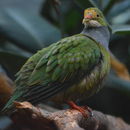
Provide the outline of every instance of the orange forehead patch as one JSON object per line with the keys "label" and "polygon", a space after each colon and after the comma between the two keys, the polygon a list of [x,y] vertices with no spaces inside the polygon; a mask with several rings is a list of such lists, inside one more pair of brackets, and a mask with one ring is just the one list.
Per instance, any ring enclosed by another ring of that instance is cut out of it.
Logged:
{"label": "orange forehead patch", "polygon": [[84,12],[84,17],[88,14],[90,13],[94,16],[92,17],[97,17],[97,12],[93,9],[86,9]]}

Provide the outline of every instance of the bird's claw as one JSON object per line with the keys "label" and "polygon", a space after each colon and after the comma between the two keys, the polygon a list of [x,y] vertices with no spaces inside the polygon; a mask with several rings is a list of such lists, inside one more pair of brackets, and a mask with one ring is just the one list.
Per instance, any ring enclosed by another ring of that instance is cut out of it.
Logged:
{"label": "bird's claw", "polygon": [[[74,109],[77,110],[82,113],[83,116],[86,118],[86,117],[88,117],[88,112],[89,112],[89,114],[90,116],[93,116],[92,110],[88,106],[82,106],[81,108],[80,106],[76,105],[73,101],[70,101],[66,103],[71,107],[71,109]],[[86,111],[86,110],[88,110]],[[89,111],[87,112],[87,111]]]}
{"label": "bird's claw", "polygon": [[89,113],[90,117],[93,117],[93,113],[91,108],[87,106],[83,106],[83,108],[87,110]]}

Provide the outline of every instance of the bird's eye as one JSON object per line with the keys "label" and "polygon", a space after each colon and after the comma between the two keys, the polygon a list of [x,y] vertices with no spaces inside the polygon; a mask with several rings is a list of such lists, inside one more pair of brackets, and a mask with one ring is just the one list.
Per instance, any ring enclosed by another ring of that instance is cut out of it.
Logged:
{"label": "bird's eye", "polygon": [[98,13],[97,16],[98,17],[99,17]]}

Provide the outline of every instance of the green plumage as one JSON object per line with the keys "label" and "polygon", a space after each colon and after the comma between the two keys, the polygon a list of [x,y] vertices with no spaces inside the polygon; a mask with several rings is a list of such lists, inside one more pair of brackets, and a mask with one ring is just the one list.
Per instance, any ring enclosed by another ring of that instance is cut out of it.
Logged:
{"label": "green plumage", "polygon": [[29,101],[36,104],[47,99],[51,98],[51,100],[56,100],[56,102],[62,102],[66,100],[74,100],[81,99],[84,97],[86,98],[91,95],[97,91],[101,81],[107,73],[109,69],[109,55],[107,51],[103,46],[99,44],[82,34],[78,34],[70,37],[65,38],[56,43],[55,43],[50,46],[39,51],[29,59],[17,74],[16,85],[17,87],[12,97],[5,107],[6,109],[11,106],[14,100],[19,101]]}
{"label": "green plumage", "polygon": [[6,105],[3,110],[5,111],[12,108],[13,101],[28,101],[34,104],[38,104],[38,103],[46,100],[50,100],[58,103],[64,103],[64,101],[71,100],[75,101],[77,100],[81,100],[90,96],[97,92],[101,88],[100,86],[105,76],[109,73],[110,63],[109,53],[105,46],[101,44],[91,37],[84,34],[78,34],[73,36],[65,38],[53,44],[46,48],[44,48],[28,59],[28,60],[23,66],[20,71],[16,75],[17,77],[15,82],[17,87],[13,95]]}

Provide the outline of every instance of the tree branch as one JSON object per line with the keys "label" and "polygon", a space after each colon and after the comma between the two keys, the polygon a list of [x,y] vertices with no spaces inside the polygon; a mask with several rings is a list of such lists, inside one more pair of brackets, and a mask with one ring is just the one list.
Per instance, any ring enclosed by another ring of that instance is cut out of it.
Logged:
{"label": "tree branch", "polygon": [[12,80],[3,72],[0,72],[0,109],[2,109],[2,108],[7,102],[10,98],[14,90],[15,85],[14,84]]}
{"label": "tree branch", "polygon": [[12,119],[14,123],[8,130],[11,130],[11,128],[15,129],[24,130],[22,129],[35,130],[44,130],[42,129],[49,130],[58,130],[56,129],[63,130],[128,130],[130,129],[130,125],[126,124],[121,118],[114,117],[109,115],[106,115],[102,113],[97,111],[93,111],[93,115],[92,117],[84,118],[81,113],[75,110],[67,109],[69,110],[59,110],[55,112],[49,112],[45,110],[32,106],[30,103],[26,102],[15,102],[15,105],[17,109],[15,113],[12,115]]}
{"label": "tree branch", "polygon": [[110,59],[111,57],[111,64],[112,70],[113,68],[118,77],[122,78],[122,79],[130,81],[130,75],[128,70],[126,66],[124,65],[126,64],[121,63],[112,53],[111,51],[110,55],[111,53],[110,57],[111,55]]}

